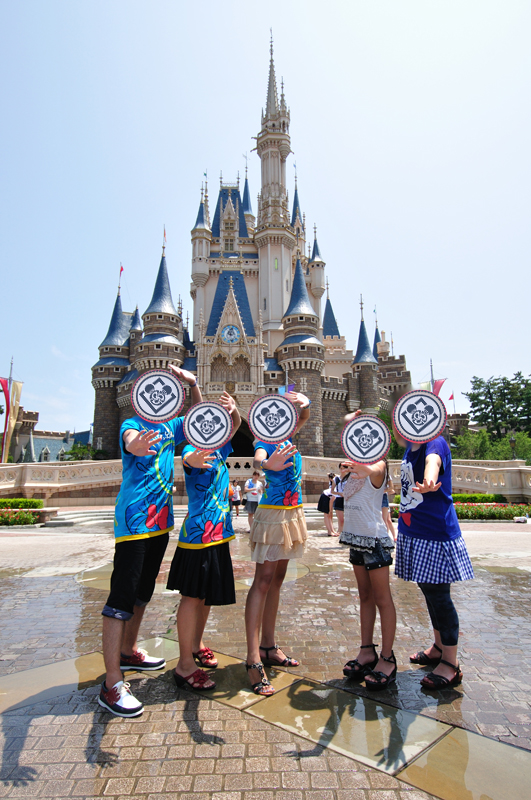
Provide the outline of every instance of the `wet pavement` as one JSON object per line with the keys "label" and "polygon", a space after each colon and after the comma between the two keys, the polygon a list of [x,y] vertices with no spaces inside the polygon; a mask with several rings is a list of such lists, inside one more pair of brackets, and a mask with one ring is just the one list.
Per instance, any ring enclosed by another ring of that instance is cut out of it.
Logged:
{"label": "wet pavement", "polygon": [[[393,798],[519,798],[519,785],[506,792],[515,775],[531,780],[531,712],[529,697],[531,637],[531,526],[499,524],[462,526],[476,572],[476,580],[452,587],[461,620],[460,659],[464,674],[463,684],[455,690],[434,694],[423,691],[419,681],[428,669],[409,666],[408,654],[430,643],[429,620],[418,588],[392,577],[392,589],[399,617],[395,650],[399,666],[397,687],[369,698],[363,687],[342,679],[342,664],[356,653],[359,642],[358,603],[347,550],[326,535],[318,517],[311,520],[308,550],[300,564],[292,564],[282,594],[277,641],[301,661],[300,669],[272,672],[278,695],[264,702],[249,692],[241,661],[245,654],[243,609],[253,570],[248,551],[245,516],[234,522],[238,533],[232,546],[237,590],[236,606],[212,609],[206,633],[207,644],[224,657],[216,676],[219,688],[208,699],[189,692],[176,692],[168,675],[130,676],[136,692],[147,705],[141,719],[121,721],[97,709],[94,686],[103,671],[101,656],[101,610],[108,585],[113,548],[111,522],[66,529],[0,532],[0,607],[0,699],[3,757],[0,775],[0,797],[148,797],[241,800],[271,800],[278,789],[286,800],[389,800]],[[175,609],[180,595],[165,591],[165,578],[177,542],[172,536],[155,595],[147,609],[140,635],[154,648],[163,647],[170,668],[177,655]],[[494,762],[498,779],[486,791],[482,782]]]}

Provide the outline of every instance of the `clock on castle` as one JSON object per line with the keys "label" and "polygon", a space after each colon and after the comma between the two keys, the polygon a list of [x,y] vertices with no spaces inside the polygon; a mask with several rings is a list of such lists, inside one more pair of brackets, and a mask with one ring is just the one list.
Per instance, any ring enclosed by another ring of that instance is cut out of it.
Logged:
{"label": "clock on castle", "polygon": [[[340,334],[328,294],[325,267],[314,228],[313,241],[309,243],[305,216],[302,212],[296,181],[291,205],[288,198],[286,163],[291,151],[290,118],[283,87],[278,97],[272,43],[266,101],[255,148],[261,163],[261,186],[255,215],[253,211],[247,173],[243,185],[221,181],[212,217],[207,185],[203,188],[195,225],[192,230],[191,296],[193,301],[193,319],[184,323],[181,302],[174,306],[164,248],[151,301],[143,314],[123,312],[119,292],[107,334],[99,347],[99,359],[92,369],[92,383],[95,389],[94,446],[112,458],[120,457],[118,439],[121,422],[133,414],[130,397],[133,381],[145,371],[174,363],[196,374],[205,399],[216,400],[224,389],[236,398],[243,422],[233,441],[235,455],[247,456],[253,453],[252,436],[246,421],[250,406],[259,394],[274,393],[288,382],[311,398],[311,420],[295,439],[303,455],[341,457],[340,438],[345,413],[360,408],[369,413],[390,405],[393,393],[411,385],[404,356],[394,357],[377,324],[372,347],[369,341],[362,312],[356,353],[348,349],[345,339]],[[353,277],[350,284],[342,279],[341,292],[347,287],[356,296]],[[327,295],[323,310],[322,301],[326,285]]]}

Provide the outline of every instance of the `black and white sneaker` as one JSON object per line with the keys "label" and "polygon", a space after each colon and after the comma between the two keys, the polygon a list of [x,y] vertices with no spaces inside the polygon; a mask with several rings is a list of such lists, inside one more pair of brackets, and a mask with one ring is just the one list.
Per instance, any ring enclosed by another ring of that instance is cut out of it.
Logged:
{"label": "black and white sneaker", "polygon": [[143,705],[133,695],[130,690],[130,684],[123,681],[118,681],[111,689],[107,689],[105,682],[102,683],[100,694],[98,698],[99,704],[104,708],[114,714],[121,717],[135,717],[143,714]]}
{"label": "black and white sneaker", "polygon": [[150,657],[145,650],[139,649],[130,656],[127,656],[123,654],[120,655],[120,670],[146,671],[153,671],[163,669],[166,665],[165,659]]}

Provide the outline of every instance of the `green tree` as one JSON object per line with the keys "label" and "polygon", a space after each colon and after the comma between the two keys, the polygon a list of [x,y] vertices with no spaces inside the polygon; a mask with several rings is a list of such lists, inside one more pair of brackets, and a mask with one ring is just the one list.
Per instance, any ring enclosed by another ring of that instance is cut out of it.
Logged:
{"label": "green tree", "polygon": [[89,446],[80,444],[79,442],[75,442],[70,450],[67,454],[66,460],[71,461],[84,460],[91,459],[91,449]]}

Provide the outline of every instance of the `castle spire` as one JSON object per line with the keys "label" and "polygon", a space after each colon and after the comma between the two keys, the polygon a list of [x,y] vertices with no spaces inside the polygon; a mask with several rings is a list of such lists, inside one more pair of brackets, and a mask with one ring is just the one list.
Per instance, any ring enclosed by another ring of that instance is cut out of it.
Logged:
{"label": "castle spire", "polygon": [[252,209],[250,197],[250,193],[247,175],[247,165],[246,168],[246,173],[245,177],[244,190],[242,204],[242,209],[244,214],[253,214]]}
{"label": "castle spire", "polygon": [[158,272],[154,290],[151,302],[144,314],[159,313],[164,313],[176,316],[178,315],[173,303],[167,269],[165,256],[163,252]]}
{"label": "castle spire", "polygon": [[361,318],[358,342],[357,350],[352,364],[368,363],[375,364],[379,363],[374,356],[369,341],[363,316],[363,302],[361,294],[360,296]]}
{"label": "castle spire", "polygon": [[327,285],[327,297],[323,319],[323,337],[335,337],[340,338],[340,334],[337,323],[328,294],[328,283]]}
{"label": "castle spire", "polygon": [[284,318],[290,315],[296,315],[300,314],[316,316],[315,312],[309,298],[301,263],[298,257],[296,265],[290,301],[288,308],[284,314]]}
{"label": "castle spire", "polygon": [[272,31],[271,29],[270,52],[270,61],[267,94],[265,116],[266,120],[270,119],[278,116],[279,110],[277,89],[273,53],[273,38]]}
{"label": "castle spire", "polygon": [[123,313],[120,293],[119,289],[116,299],[108,331],[104,339],[99,346],[100,348],[106,346],[123,346],[128,339],[131,317]]}
{"label": "castle spire", "polygon": [[312,254],[311,258],[311,262],[315,262],[320,261],[324,263],[322,258],[317,240],[316,231],[316,225],[314,225],[314,241]]}

